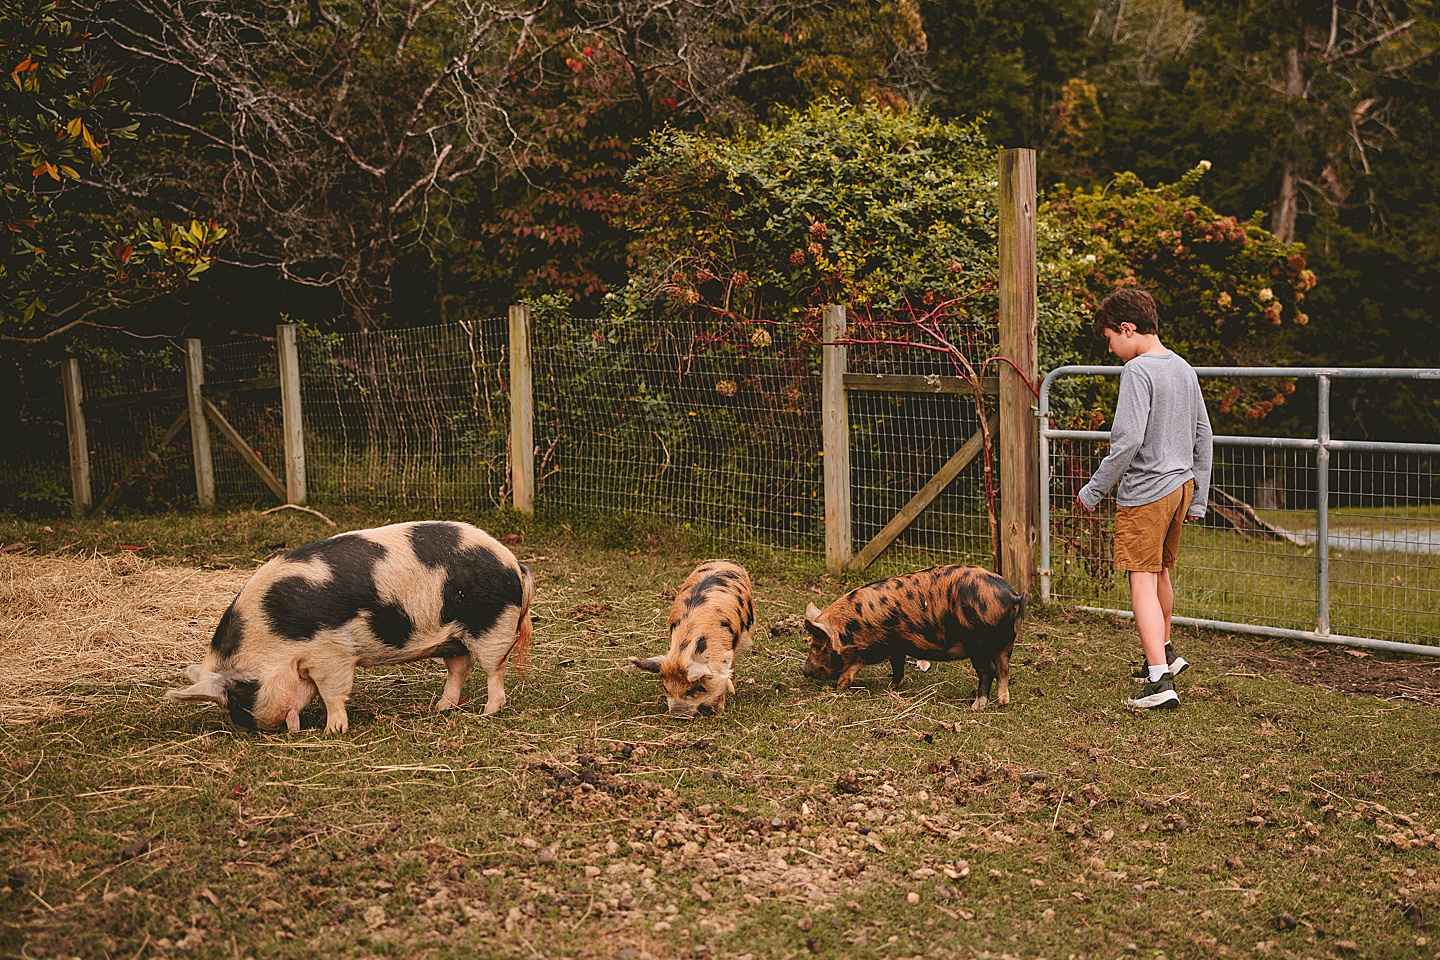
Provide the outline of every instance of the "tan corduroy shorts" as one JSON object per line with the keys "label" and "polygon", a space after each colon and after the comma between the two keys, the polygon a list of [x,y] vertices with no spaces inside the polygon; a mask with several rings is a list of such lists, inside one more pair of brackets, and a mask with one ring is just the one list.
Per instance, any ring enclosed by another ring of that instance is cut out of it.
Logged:
{"label": "tan corduroy shorts", "polygon": [[1194,495],[1194,480],[1188,480],[1179,488],[1157,501],[1139,506],[1117,506],[1114,541],[1114,569],[1157,573],[1175,566],[1184,521]]}

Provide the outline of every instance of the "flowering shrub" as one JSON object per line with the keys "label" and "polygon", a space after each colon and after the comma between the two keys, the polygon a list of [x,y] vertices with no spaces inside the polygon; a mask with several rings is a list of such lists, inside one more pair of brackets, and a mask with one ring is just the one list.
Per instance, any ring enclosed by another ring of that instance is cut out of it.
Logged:
{"label": "flowering shrub", "polygon": [[[653,137],[649,154],[626,175],[635,192],[627,221],[639,238],[632,247],[632,275],[615,313],[620,320],[643,324],[658,311],[671,335],[685,336],[695,348],[708,349],[721,343],[797,356],[809,355],[818,341],[822,305],[841,302],[852,307],[852,321],[956,300],[955,322],[993,324],[998,306],[996,291],[996,155],[975,124],[944,123],[913,112],[821,102],[747,138],[713,139],[669,130]],[[1042,365],[1064,362],[1079,326],[1074,286],[1058,282],[1061,236],[1042,225],[1041,303]]]}
{"label": "flowering shrub", "polygon": [[[815,360],[824,303],[848,304],[854,336],[888,338],[908,317],[946,303],[946,328],[993,328],[998,308],[996,155],[975,125],[943,123],[918,113],[821,102],[749,137],[714,139],[669,130],[653,136],[648,154],[625,175],[633,190],[625,217],[637,238],[631,246],[631,277],[619,295],[608,300],[603,335],[617,349],[652,353],[664,341],[681,357],[723,352],[794,374]],[[1132,174],[1122,174],[1104,189],[1065,191],[1043,204],[1037,221],[1041,371],[1077,360],[1080,351],[1100,355],[1081,323],[1102,297],[1120,286],[1141,285],[1153,292],[1160,307],[1163,339],[1195,364],[1268,364],[1283,360],[1290,331],[1306,322],[1303,298],[1316,281],[1298,246],[1285,246],[1257,223],[1215,213],[1193,194],[1208,165],[1202,163],[1177,182],[1148,187]],[[1287,401],[1285,384],[1250,381],[1236,390],[1211,395],[1212,414],[1219,422],[1257,420]],[[1108,389],[1066,381],[1057,385],[1056,410],[1072,411]]]}
{"label": "flowering shrub", "polygon": [[[1153,294],[1160,312],[1162,340],[1195,365],[1272,365],[1285,362],[1292,330],[1309,322],[1302,305],[1317,278],[1306,266],[1301,245],[1285,245],[1260,225],[1260,213],[1246,221],[1217,214],[1194,196],[1194,189],[1211,164],[1203,161],[1177,182],[1147,187],[1135,174],[1123,173],[1104,188],[1063,192],[1042,207],[1041,216],[1053,219],[1070,237],[1069,258],[1080,295],[1092,306],[1116,288],[1139,285]],[[1211,416],[1223,423],[1259,420],[1284,403],[1294,384],[1252,381],[1241,387],[1207,384]]]}

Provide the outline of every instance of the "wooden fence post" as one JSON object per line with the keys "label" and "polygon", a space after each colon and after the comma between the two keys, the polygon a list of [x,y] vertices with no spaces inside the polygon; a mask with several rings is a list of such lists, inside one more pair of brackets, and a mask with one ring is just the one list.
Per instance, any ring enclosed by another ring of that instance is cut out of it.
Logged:
{"label": "wooden fence post", "polygon": [[185,370],[187,399],[198,504],[203,508],[213,507],[215,503],[214,473],[208,425],[203,404],[202,386],[204,381],[202,344],[200,340],[191,338],[185,340]]}
{"label": "wooden fence post", "polygon": [[1036,153],[1029,149],[1002,149],[999,160],[999,325],[1000,355],[1015,364],[999,363],[999,386],[1002,573],[1020,593],[1028,592],[1036,568],[1035,553],[1038,519],[1038,425],[1033,410],[1036,401],[1029,384],[1038,384],[1038,316],[1036,250]]}
{"label": "wooden fence post", "polygon": [[846,335],[846,308],[842,305],[827,305],[824,310],[821,389],[826,569],[831,573],[841,572],[852,559],[850,468],[848,428],[848,402],[844,384],[846,368],[846,347],[840,342]]}
{"label": "wooden fence post", "polygon": [[510,377],[510,402],[511,416],[509,458],[514,509],[522,513],[534,514],[534,422],[530,331],[531,311],[527,305],[512,305],[509,309]]}
{"label": "wooden fence post", "polygon": [[83,391],[79,363],[77,358],[67,358],[62,367],[62,384],[64,396],[73,501],[73,512],[76,517],[83,517],[92,506],[92,499],[87,434],[83,408]]}
{"label": "wooden fence post", "polygon": [[277,349],[281,399],[285,465],[285,493],[288,504],[304,504],[307,492],[300,382],[300,371],[295,324],[277,325]]}

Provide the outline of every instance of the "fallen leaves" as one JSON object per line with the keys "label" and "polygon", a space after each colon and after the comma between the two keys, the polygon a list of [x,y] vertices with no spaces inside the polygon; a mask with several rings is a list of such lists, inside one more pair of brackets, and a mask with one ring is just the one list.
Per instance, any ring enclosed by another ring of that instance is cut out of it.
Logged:
{"label": "fallen leaves", "polygon": [[795,636],[801,632],[804,622],[802,617],[791,614],[784,614],[771,621],[769,628],[771,637],[777,639]]}

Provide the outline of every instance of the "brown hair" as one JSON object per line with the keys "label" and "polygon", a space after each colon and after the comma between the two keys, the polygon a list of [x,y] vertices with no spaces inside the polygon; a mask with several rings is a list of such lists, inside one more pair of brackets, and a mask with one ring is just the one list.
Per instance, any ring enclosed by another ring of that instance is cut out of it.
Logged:
{"label": "brown hair", "polygon": [[1127,322],[1133,325],[1138,334],[1158,334],[1158,314],[1155,301],[1149,293],[1137,288],[1122,288],[1112,293],[1103,300],[1095,312],[1092,322],[1092,331],[1097,338],[1103,338],[1105,329],[1119,330],[1121,324]]}

